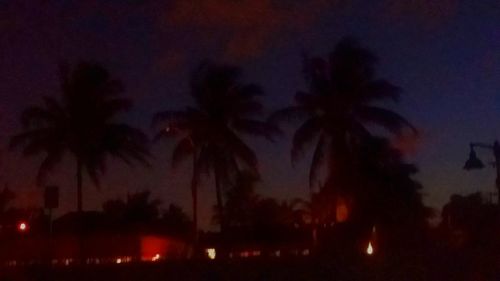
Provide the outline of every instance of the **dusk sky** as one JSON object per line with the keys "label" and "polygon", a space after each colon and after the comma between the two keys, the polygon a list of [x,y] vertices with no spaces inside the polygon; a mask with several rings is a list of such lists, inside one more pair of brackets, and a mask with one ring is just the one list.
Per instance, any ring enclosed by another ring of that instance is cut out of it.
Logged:
{"label": "dusk sky", "polygon": [[[390,107],[406,116],[420,131],[420,139],[400,141],[407,154],[407,159],[421,168],[417,178],[424,185],[425,203],[439,209],[453,193],[467,194],[475,191],[494,192],[494,169],[466,172],[462,167],[468,155],[468,142],[473,141],[491,142],[500,137],[500,0],[381,0],[377,1],[347,0],[164,0],[62,1],[40,0],[0,0],[0,132],[2,144],[0,172],[1,181],[20,193],[19,205],[41,204],[40,189],[35,186],[36,169],[40,159],[26,159],[18,152],[9,152],[6,145],[9,137],[20,130],[18,118],[22,109],[28,105],[40,103],[42,95],[59,95],[57,65],[61,60],[73,63],[83,60],[102,62],[113,76],[122,80],[126,87],[125,95],[135,101],[135,107],[124,119],[153,135],[149,120],[155,112],[168,109],[181,109],[190,103],[187,84],[190,71],[203,59],[236,64],[242,66],[245,81],[261,84],[266,93],[263,100],[268,112],[290,104],[296,91],[306,89],[301,73],[301,52],[325,57],[343,35],[353,36],[379,56],[378,75],[405,89],[400,102]],[[117,162],[110,162],[108,172],[99,191],[87,181],[84,190],[84,209],[99,209],[104,199],[123,197],[128,193],[149,188],[166,205],[172,202],[181,205],[190,213],[189,181],[191,170],[187,163],[173,172],[170,165],[171,144],[164,142],[153,145],[152,169],[139,167],[131,168]],[[282,199],[307,195],[307,173],[310,160],[307,156],[293,168],[290,162],[291,125],[287,135],[273,143],[263,140],[247,139],[259,156],[262,181],[257,192]],[[48,182],[61,186],[61,206],[59,214],[76,208],[74,160],[69,158],[54,171]],[[213,183],[208,178],[202,188],[200,202],[201,225],[207,227],[215,195]],[[488,163],[493,157],[489,151],[478,151],[479,156]]]}

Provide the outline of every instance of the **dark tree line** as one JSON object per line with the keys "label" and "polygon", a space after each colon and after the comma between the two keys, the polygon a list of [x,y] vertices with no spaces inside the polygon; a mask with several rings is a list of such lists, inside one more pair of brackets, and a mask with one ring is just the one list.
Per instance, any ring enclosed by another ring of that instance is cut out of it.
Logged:
{"label": "dark tree line", "polygon": [[[192,170],[191,188],[194,240],[198,231],[198,188],[203,174],[211,175],[215,183],[216,219],[222,232],[238,227],[243,229],[258,226],[262,228],[283,224],[300,224],[343,223],[346,219],[353,237],[363,237],[376,225],[382,233],[394,233],[394,229],[407,225],[412,230],[425,226],[429,212],[423,205],[419,191],[421,187],[411,176],[417,171],[413,165],[405,163],[399,150],[391,146],[391,139],[406,133],[417,135],[415,127],[403,117],[385,106],[387,101],[399,101],[401,89],[376,75],[377,57],[370,51],[351,38],[343,38],[326,58],[304,56],[303,73],[308,89],[296,93],[293,105],[280,109],[266,118],[260,98],[264,93],[258,84],[244,82],[240,68],[204,61],[191,75],[189,86],[194,103],[181,110],[159,112],[152,118],[157,138],[176,139],[170,162],[175,166],[188,159]],[[63,158],[66,153],[73,155],[76,164],[77,210],[82,211],[83,176],[85,171],[96,186],[106,170],[107,157],[114,157],[129,163],[138,162],[148,165],[149,152],[147,136],[141,130],[117,121],[117,115],[130,109],[133,103],[119,96],[123,91],[122,83],[113,77],[99,64],[81,63],[73,67],[61,66],[60,71],[61,98],[43,97],[43,105],[26,108],[21,117],[23,131],[11,139],[11,147],[20,147],[26,156],[43,155],[37,178],[39,183],[44,183],[46,176]],[[309,150],[313,152],[309,175],[310,199],[300,204],[302,208],[260,197],[254,193],[252,184],[258,177],[258,159],[252,148],[244,141],[243,136],[263,137],[271,140],[281,132],[279,128],[283,121],[301,122],[293,136],[291,156],[293,163]],[[104,207],[105,212],[119,220],[132,220],[158,217],[157,201],[149,202],[149,209],[142,205],[148,202],[149,192],[128,197],[126,201],[107,201]],[[374,126],[385,129],[385,134],[375,134]],[[174,207],[170,212],[179,213]]]}

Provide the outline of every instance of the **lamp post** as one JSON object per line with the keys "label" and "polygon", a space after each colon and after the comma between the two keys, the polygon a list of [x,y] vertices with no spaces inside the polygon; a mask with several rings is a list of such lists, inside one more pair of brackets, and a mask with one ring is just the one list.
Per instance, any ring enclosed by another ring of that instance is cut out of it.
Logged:
{"label": "lamp post", "polygon": [[495,158],[494,166],[497,172],[496,177],[495,185],[497,190],[497,204],[500,204],[500,144],[496,139],[492,145],[481,143],[470,143],[470,150],[469,157],[466,162],[463,168],[466,170],[479,169],[484,168],[484,164],[477,156],[474,148],[480,148],[487,149],[493,152],[494,160]]}

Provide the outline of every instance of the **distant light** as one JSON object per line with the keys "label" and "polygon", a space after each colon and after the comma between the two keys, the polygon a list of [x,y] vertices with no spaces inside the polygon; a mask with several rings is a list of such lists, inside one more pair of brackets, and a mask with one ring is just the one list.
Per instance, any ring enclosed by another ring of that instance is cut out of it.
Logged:
{"label": "distant light", "polygon": [[368,255],[372,255],[374,252],[373,245],[372,247],[371,241],[369,241],[366,251],[366,252]]}
{"label": "distant light", "polygon": [[208,257],[208,258],[212,260],[216,258],[216,252],[215,248],[208,248],[207,250],[206,248],[206,253]]}
{"label": "distant light", "polygon": [[23,232],[27,231],[28,229],[28,224],[26,222],[22,221],[23,222],[18,223],[17,227],[18,231]]}
{"label": "distant light", "polygon": [[336,206],[336,221],[340,223],[347,221],[349,217],[349,212],[347,204],[345,200],[341,199],[339,199]]}
{"label": "distant light", "polygon": [[122,263],[122,259],[121,258],[117,258],[116,261],[117,264],[121,264]]}
{"label": "distant light", "polygon": [[154,261],[158,261],[159,260],[161,256],[159,254],[155,254],[157,255],[153,256],[151,260]]}
{"label": "distant light", "polygon": [[248,255],[250,255],[248,251],[244,251],[240,253],[240,256],[246,258],[250,256]]}

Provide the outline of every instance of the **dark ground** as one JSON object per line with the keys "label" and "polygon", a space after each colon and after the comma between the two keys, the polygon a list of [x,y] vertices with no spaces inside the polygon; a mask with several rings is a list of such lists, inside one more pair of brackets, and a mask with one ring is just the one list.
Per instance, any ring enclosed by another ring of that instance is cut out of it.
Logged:
{"label": "dark ground", "polygon": [[161,263],[138,263],[105,265],[88,267],[58,267],[50,270],[40,267],[20,267],[0,270],[0,280],[5,281],[149,281],[167,280],[169,281],[194,280],[210,281],[215,280],[284,280],[288,281],[303,280],[322,280],[355,281],[360,280],[386,281],[390,280],[401,281],[411,280],[452,281],[495,281],[500,280],[500,269],[498,262],[486,262],[463,259],[458,255],[443,258],[437,258],[433,261],[423,259],[410,261],[404,258],[394,258],[390,261],[374,257],[366,257],[350,261],[338,259],[332,260],[325,258],[261,259],[245,259],[222,261],[172,261]]}

